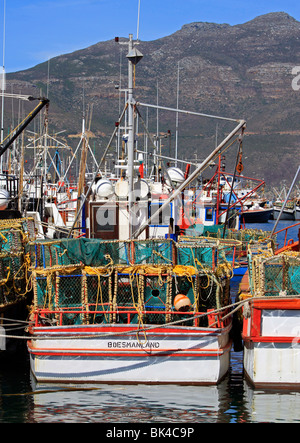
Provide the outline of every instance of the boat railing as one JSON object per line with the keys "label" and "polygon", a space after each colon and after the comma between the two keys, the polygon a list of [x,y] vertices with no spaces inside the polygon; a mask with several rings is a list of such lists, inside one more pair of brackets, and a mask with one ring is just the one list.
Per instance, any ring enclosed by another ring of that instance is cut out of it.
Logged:
{"label": "boat railing", "polygon": [[292,225],[291,225],[287,227],[281,229],[275,232],[274,235],[277,235],[282,232],[285,232],[284,240],[284,244],[283,247],[287,246],[289,244],[293,243],[293,240],[291,239],[287,240],[288,232],[291,228],[296,228],[294,227],[299,226],[299,230],[298,237],[300,236],[300,222],[297,223]]}
{"label": "boat railing", "polygon": [[[137,326],[142,330],[144,325],[161,327],[162,325],[187,326],[217,328],[227,327],[230,323],[231,319],[229,308],[220,310],[214,309],[207,309],[207,311],[180,311],[160,309],[156,305],[151,309],[147,309],[139,310],[133,307],[125,306],[114,309],[107,303],[100,308],[94,305],[82,307],[46,308],[36,308],[31,319],[32,321],[31,325],[35,327],[63,326],[94,325],[100,326],[105,324],[116,325],[114,324]],[[154,315],[160,315],[165,319],[169,318],[171,321],[149,321],[150,317]]]}

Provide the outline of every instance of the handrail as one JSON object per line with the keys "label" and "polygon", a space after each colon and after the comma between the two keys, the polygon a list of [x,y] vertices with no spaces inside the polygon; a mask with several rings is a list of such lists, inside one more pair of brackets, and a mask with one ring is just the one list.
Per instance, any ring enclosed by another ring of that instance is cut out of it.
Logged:
{"label": "handrail", "polygon": [[284,247],[286,246],[287,234],[288,230],[291,228],[293,228],[299,225],[300,225],[300,222],[297,223],[281,229],[275,232],[274,235],[276,235],[281,232],[286,231],[285,234],[284,243]]}
{"label": "handrail", "polygon": [[[41,319],[50,320],[46,315],[55,314],[59,314],[59,324],[54,326],[62,326],[62,318],[64,314],[80,314],[87,315],[102,314],[106,315],[115,314],[127,314],[127,323],[123,323],[129,325],[131,316],[136,315],[162,314],[166,316],[175,314],[176,315],[182,315],[194,317],[194,326],[198,326],[198,316],[207,315],[208,318],[218,319],[217,323],[222,321],[221,315],[225,313],[220,312],[216,312],[210,313],[209,310],[207,312],[193,311],[189,311],[185,312],[170,310],[171,311],[161,310],[146,310],[138,311],[133,307],[128,307],[118,306],[118,309],[112,309],[108,310],[102,309],[87,310],[79,307],[67,307],[54,309],[46,308],[36,308],[34,311],[34,323],[35,327],[40,326],[42,322],[41,323]],[[100,306],[109,306],[109,303],[104,303]],[[157,327],[161,326],[158,322]]]}

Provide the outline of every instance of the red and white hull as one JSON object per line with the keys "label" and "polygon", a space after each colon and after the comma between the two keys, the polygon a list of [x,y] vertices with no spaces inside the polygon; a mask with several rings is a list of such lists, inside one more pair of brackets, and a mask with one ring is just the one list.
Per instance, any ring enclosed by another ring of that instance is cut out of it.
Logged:
{"label": "red and white hull", "polygon": [[249,299],[249,303],[244,309],[243,333],[244,347],[244,369],[247,377],[252,384],[256,387],[268,386],[293,387],[300,387],[300,299],[296,297],[287,297],[285,298],[272,298],[266,297],[256,300]]}
{"label": "red and white hull", "polygon": [[229,369],[231,341],[229,337],[230,325],[223,328],[208,328],[177,326],[143,326],[149,329],[145,332],[138,332],[138,327],[134,325],[103,325],[32,327],[32,338],[28,343],[28,348],[30,355],[31,369],[38,382],[56,382],[127,383],[156,383],[207,384],[216,384],[225,376]]}

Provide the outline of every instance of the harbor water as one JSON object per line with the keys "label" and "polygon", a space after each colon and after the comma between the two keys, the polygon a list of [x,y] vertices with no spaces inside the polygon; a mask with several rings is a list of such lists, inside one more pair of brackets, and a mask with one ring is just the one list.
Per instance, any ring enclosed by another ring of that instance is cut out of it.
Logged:
{"label": "harbor water", "polygon": [[[101,423],[105,425],[114,424],[131,424],[135,427],[144,424],[150,425],[162,424],[171,426],[177,423],[192,428],[202,423],[293,423],[300,422],[300,391],[272,390],[253,389],[246,381],[243,374],[243,352],[231,352],[230,372],[218,386],[183,386],[161,385],[154,386],[140,385],[40,385],[35,383],[30,374],[28,357],[26,352],[13,361],[0,363],[0,423]],[[248,227],[272,231],[274,220],[264,224],[250,225]],[[278,230],[290,225],[290,221],[280,221],[277,227]],[[231,288],[233,300],[238,288],[238,283],[233,283]],[[292,230],[292,237],[297,240],[298,227]],[[278,243],[282,244],[285,233],[278,235]],[[135,439],[143,439],[141,435]]]}

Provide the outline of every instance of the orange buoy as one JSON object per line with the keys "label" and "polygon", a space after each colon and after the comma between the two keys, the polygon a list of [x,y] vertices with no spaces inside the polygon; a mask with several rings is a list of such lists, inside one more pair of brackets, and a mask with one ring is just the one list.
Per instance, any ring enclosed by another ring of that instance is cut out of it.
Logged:
{"label": "orange buoy", "polygon": [[182,311],[186,311],[190,308],[191,304],[191,302],[189,298],[186,295],[182,294],[177,294],[175,298],[174,299],[174,306],[177,311],[181,310]]}

